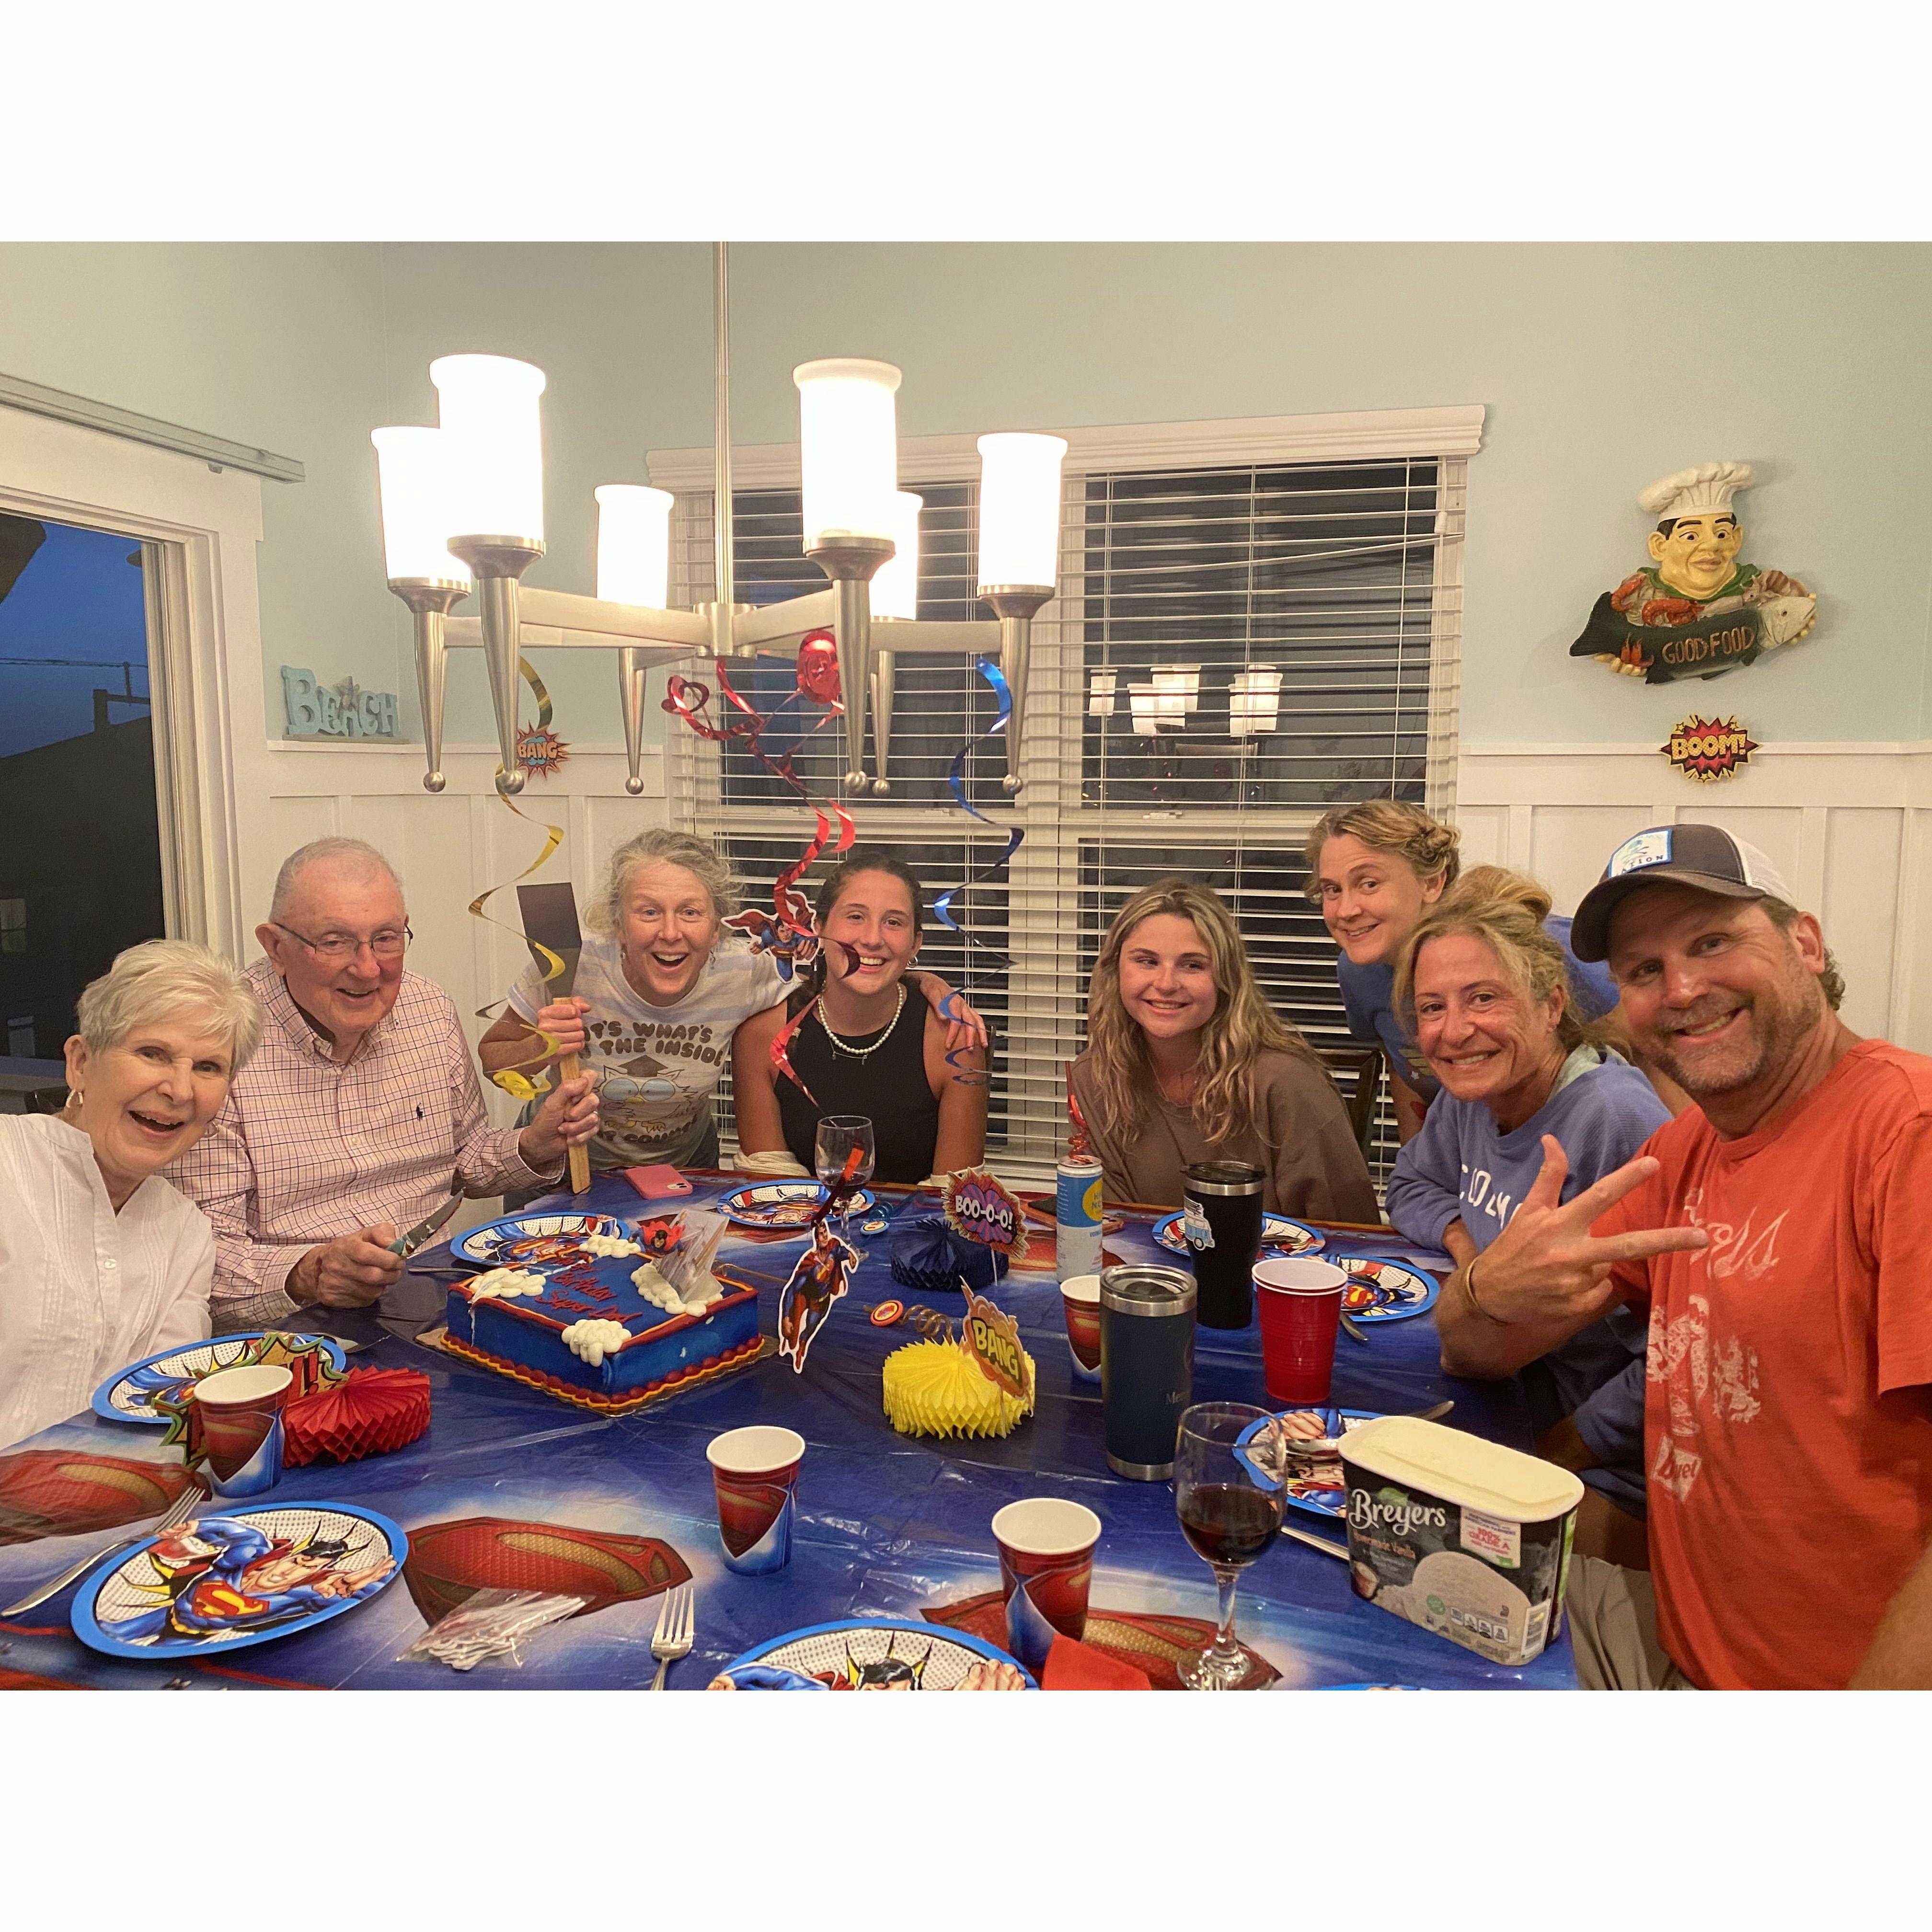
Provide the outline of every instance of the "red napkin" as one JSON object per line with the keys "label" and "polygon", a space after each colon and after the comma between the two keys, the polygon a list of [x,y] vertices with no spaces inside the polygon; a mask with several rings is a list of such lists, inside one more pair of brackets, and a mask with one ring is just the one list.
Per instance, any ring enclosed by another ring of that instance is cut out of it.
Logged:
{"label": "red napkin", "polygon": [[1055,1636],[1040,1680],[1043,1690],[1148,1690],[1153,1688],[1146,1674],[1098,1649],[1061,1635]]}
{"label": "red napkin", "polygon": [[344,1379],[287,1406],[284,1413],[285,1464],[295,1467],[320,1461],[346,1462],[396,1450],[417,1439],[428,1427],[430,1414],[430,1385],[428,1376],[414,1370],[352,1369]]}

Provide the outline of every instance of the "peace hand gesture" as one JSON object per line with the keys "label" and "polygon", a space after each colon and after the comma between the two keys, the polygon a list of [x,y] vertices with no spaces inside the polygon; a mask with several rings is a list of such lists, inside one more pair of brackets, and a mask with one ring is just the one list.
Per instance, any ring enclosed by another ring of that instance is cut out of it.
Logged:
{"label": "peace hand gesture", "polygon": [[1542,1136],[1544,1157],[1536,1180],[1506,1226],[1474,1264],[1474,1282],[1465,1285],[1478,1310],[1498,1324],[1565,1323],[1574,1328],[1600,1314],[1616,1295],[1607,1280],[1612,1264],[1665,1253],[1701,1250],[1708,1245],[1704,1230],[1694,1227],[1635,1230],[1599,1240],[1588,1232],[1601,1214],[1654,1174],[1660,1165],[1653,1156],[1639,1156],[1563,1204],[1560,1195],[1568,1172],[1567,1157],[1556,1137]]}

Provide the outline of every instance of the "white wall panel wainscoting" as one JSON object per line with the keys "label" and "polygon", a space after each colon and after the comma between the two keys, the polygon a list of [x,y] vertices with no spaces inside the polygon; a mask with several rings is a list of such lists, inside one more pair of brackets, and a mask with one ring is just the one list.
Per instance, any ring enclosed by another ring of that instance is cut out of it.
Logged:
{"label": "white wall panel wainscoting", "polygon": [[1855,1031],[1932,1053],[1932,742],[1784,742],[1762,746],[1732,778],[1702,784],[1677,773],[1655,749],[1583,745],[1526,746],[1465,742],[1458,764],[1457,809],[1465,863],[1499,862],[1532,874],[1550,886],[1558,912],[1571,912],[1619,841],[1646,826],[1677,822],[1715,823],[1760,848],[1784,872],[1804,908],[1817,913],[1848,982],[1843,1017]]}

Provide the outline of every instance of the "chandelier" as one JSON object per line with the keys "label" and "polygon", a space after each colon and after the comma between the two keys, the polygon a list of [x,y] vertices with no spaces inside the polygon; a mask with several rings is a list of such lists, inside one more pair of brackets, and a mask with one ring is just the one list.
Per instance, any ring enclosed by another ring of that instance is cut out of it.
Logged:
{"label": "chandelier", "polygon": [[[714,246],[714,602],[688,610],[668,609],[670,493],[629,483],[598,487],[596,596],[524,587],[522,575],[544,551],[540,401],[545,374],[530,363],[490,355],[446,355],[429,365],[439,399],[439,426],[375,429],[388,586],[411,610],[429,791],[445,788],[441,761],[447,650],[477,644],[485,652],[501,761],[495,784],[506,796],[524,787],[516,753],[518,662],[524,646],[615,648],[631,795],[639,794],[646,667],[704,655],[748,657],[828,628],[835,633],[842,697],[842,790],[886,796],[896,657],[904,652],[995,654],[1011,695],[1003,789],[1017,793],[1032,620],[1054,594],[1064,440],[1030,433],[981,436],[977,590],[994,621],[934,622],[916,619],[919,496],[897,489],[896,397],[902,372],[887,363],[851,358],[810,361],[793,371],[800,398],[805,551],[829,580],[825,590],[764,608],[733,602],[727,247]],[[876,772],[864,770],[868,697],[872,703]],[[450,619],[454,605],[474,594],[477,619]]]}

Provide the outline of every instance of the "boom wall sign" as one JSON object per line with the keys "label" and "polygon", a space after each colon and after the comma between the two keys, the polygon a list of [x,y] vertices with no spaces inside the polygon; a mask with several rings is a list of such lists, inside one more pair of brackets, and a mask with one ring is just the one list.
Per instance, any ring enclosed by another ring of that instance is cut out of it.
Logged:
{"label": "boom wall sign", "polygon": [[1726,719],[1703,719],[1694,714],[1673,727],[1669,742],[1658,748],[1674,768],[1703,782],[1731,777],[1737,770],[1748,763],[1750,752],[1760,748],[1734,716]]}
{"label": "boom wall sign", "polygon": [[1747,464],[1706,463],[1663,479],[1641,494],[1638,506],[1658,520],[1647,542],[1652,562],[1600,597],[1570,655],[1594,657],[1613,670],[1653,684],[1720,675],[1805,636],[1815,620],[1816,598],[1795,578],[1737,561],[1744,532],[1732,506],[1735,492],[1750,485],[1752,472]]}

